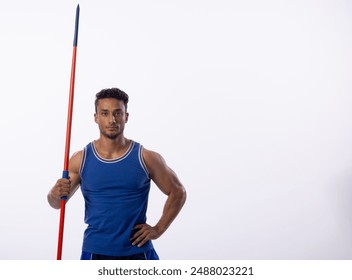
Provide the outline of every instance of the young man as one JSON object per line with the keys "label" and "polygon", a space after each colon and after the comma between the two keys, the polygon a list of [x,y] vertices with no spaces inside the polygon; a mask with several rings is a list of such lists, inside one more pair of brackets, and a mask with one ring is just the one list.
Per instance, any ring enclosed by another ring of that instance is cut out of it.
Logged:
{"label": "young man", "polygon": [[[167,229],[183,207],[186,199],[186,191],[176,175],[167,165],[162,156],[155,152],[145,149],[138,143],[124,137],[124,128],[129,116],[127,111],[128,95],[124,92],[116,88],[102,90],[96,94],[95,107],[95,121],[98,125],[100,132],[100,138],[90,143],[82,150],[77,152],[71,157],[69,165],[69,179],[59,179],[48,194],[48,202],[53,208],[60,209],[61,197],[66,196],[68,201],[80,186],[85,200],[85,221],[88,225],[84,234],[81,259],[159,259],[151,241],[160,237]],[[146,215],[151,179],[167,197],[162,215],[156,225],[152,226],[146,223]]]}

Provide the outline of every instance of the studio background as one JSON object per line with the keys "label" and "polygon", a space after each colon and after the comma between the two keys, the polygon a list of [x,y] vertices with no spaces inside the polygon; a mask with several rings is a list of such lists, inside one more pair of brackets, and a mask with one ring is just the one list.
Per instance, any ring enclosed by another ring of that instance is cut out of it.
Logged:
{"label": "studio background", "polygon": [[[185,207],[167,232],[153,244],[162,259],[352,259],[352,189],[352,109],[351,83],[352,67],[352,3],[344,0],[302,1],[235,1],[226,0],[130,1],[97,1],[79,0],[81,10],[78,45],[71,154],[100,136],[94,120],[94,94],[104,88],[119,87],[130,95],[130,116],[125,135],[162,154],[188,190],[188,198]],[[59,212],[49,207],[46,198],[47,193],[62,173],[75,11],[78,1],[8,1],[0,0],[0,11],[1,143],[0,259],[56,259]],[[66,207],[63,259],[79,259],[84,228],[84,203],[79,190]],[[149,203],[148,220],[153,225],[160,216],[165,198],[153,184]]]}

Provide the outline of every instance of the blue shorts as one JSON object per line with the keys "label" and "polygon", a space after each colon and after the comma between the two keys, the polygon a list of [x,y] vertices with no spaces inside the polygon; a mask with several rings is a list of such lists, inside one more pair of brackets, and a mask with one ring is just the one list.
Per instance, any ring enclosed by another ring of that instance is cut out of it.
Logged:
{"label": "blue shorts", "polygon": [[159,260],[159,257],[154,249],[152,249],[143,253],[127,256],[110,256],[98,254],[91,253],[83,251],[82,252],[80,260]]}

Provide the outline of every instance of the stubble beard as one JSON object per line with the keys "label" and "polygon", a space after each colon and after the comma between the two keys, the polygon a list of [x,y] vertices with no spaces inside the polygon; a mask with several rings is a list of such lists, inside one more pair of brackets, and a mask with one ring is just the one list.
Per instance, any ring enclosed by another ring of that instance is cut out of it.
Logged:
{"label": "stubble beard", "polygon": [[122,130],[121,132],[120,128],[117,128],[117,130],[113,132],[109,132],[102,130],[100,131],[102,136],[103,136],[111,140],[115,140],[122,134]]}
{"label": "stubble beard", "polygon": [[105,137],[111,140],[116,140],[118,138],[119,134],[115,133],[117,134],[106,134],[108,133],[102,135],[106,136]]}

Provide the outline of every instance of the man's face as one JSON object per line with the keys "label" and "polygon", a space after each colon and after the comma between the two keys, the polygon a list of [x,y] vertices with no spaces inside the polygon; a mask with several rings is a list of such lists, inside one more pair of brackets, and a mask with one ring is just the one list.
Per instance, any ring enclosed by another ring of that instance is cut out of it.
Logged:
{"label": "man's face", "polygon": [[128,120],[128,114],[126,111],[125,106],[123,101],[113,98],[105,98],[99,100],[97,106],[97,111],[94,115],[96,124],[98,124],[101,135],[106,137],[110,139],[116,139],[119,135],[123,135],[125,124]]}

